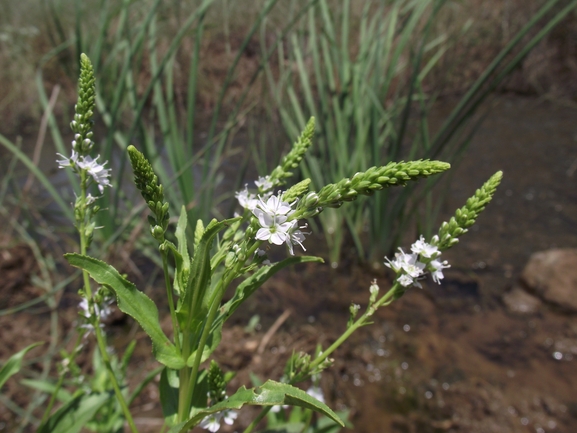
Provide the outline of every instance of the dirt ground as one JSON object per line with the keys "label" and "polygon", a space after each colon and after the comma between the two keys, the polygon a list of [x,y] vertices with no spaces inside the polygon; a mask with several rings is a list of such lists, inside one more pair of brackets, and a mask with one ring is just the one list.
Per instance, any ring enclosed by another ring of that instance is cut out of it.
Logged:
{"label": "dirt ground", "polygon": [[[508,312],[501,299],[518,278],[528,258],[534,252],[555,247],[577,247],[577,194],[574,187],[577,165],[577,131],[574,120],[577,110],[533,99],[499,98],[455,175],[444,214],[445,219],[495,171],[502,168],[505,178],[494,200],[481,217],[476,228],[462,238],[462,242],[446,254],[451,266],[441,287],[429,282],[422,290],[412,289],[401,300],[379,311],[374,324],[359,331],[335,355],[335,365],[322,376],[321,384],[330,407],[349,410],[354,432],[433,433],[443,432],[502,433],[573,433],[577,424],[577,374],[577,317],[560,313],[544,305],[535,314],[521,315]],[[387,287],[387,271],[362,268],[352,260],[335,270],[326,265],[310,264],[284,272],[257,293],[240,315],[232,318],[215,357],[226,370],[240,369],[230,388],[249,383],[248,372],[255,371],[261,379],[280,377],[286,359],[293,350],[313,351],[317,341],[326,347],[345,327],[350,302],[366,305],[370,281],[376,277],[383,289]],[[14,307],[43,293],[33,278],[39,271],[30,250],[23,245],[0,250],[0,311]],[[50,312],[42,302],[26,310],[0,316],[0,360],[35,341],[48,341]],[[130,335],[115,338],[116,347],[122,348],[128,337],[139,341],[131,373],[136,378],[152,366],[147,337],[121,317],[109,325],[109,335]],[[149,385],[132,408],[143,431],[159,431],[161,415],[156,384]],[[75,320],[77,298],[72,289],[61,296],[59,310],[62,315],[58,330],[65,336]],[[19,375],[8,382],[2,395],[24,405],[30,392],[18,384]],[[10,408],[0,404],[0,431],[13,431],[18,415]],[[251,421],[251,408],[242,411],[236,425],[223,431],[239,431]],[[32,361],[23,372],[38,372],[41,367],[37,358],[45,349],[39,348],[29,354]],[[252,332],[244,331],[249,319],[257,313],[260,317],[260,328]],[[265,334],[285,311],[291,313],[273,335]]]}

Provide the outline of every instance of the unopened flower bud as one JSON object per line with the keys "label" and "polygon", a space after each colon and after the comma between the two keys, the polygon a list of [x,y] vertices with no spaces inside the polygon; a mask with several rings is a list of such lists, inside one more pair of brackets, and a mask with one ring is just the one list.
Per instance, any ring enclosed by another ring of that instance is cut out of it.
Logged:
{"label": "unopened flower bud", "polygon": [[371,284],[370,289],[369,287],[370,293],[370,304],[372,304],[375,302],[379,292],[379,286],[377,285],[377,281],[378,280],[374,279]]}
{"label": "unopened flower bud", "polygon": [[154,238],[159,241],[163,241],[164,239],[164,229],[160,226],[156,225],[151,228],[151,233]]}

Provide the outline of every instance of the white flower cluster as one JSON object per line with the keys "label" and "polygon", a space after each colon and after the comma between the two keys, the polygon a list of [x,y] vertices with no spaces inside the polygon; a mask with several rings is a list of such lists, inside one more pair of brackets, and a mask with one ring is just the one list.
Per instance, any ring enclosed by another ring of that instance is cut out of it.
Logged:
{"label": "white flower cluster", "polygon": [[208,430],[213,433],[219,431],[221,421],[223,421],[228,425],[232,425],[239,414],[229,409],[209,415],[202,420],[199,426]]}
{"label": "white flower cluster", "polygon": [[61,154],[56,154],[64,158],[61,160],[57,160],[59,168],[71,167],[76,173],[79,170],[86,170],[97,184],[100,192],[102,194],[105,187],[111,186],[109,178],[111,169],[105,169],[104,166],[108,163],[99,164],[97,161],[100,155],[93,159],[92,157],[79,155],[75,150],[72,150],[72,155],[68,158]]}
{"label": "white flower cluster", "polygon": [[306,226],[298,226],[298,220],[287,221],[294,211],[290,204],[281,200],[282,193],[280,191],[278,196],[273,195],[268,198],[266,202],[262,199],[258,199],[256,205],[251,211],[258,220],[261,227],[256,234],[256,239],[279,245],[286,243],[289,249],[291,255],[294,255],[293,245],[300,245],[306,251],[302,242],[305,240],[305,234],[309,234],[302,231]]}
{"label": "white flower cluster", "polygon": [[440,284],[440,280],[444,278],[442,270],[451,266],[446,262],[439,259],[441,253],[434,244],[436,236],[431,244],[427,243],[421,235],[420,238],[411,247],[412,254],[405,253],[400,247],[398,253],[395,254],[395,259],[391,261],[386,257],[384,258],[388,261],[384,264],[397,273],[397,280],[402,286],[407,287],[414,285],[418,287],[422,287],[418,280],[422,278],[427,270],[430,272],[433,279],[436,283]]}
{"label": "white flower cluster", "polygon": [[259,197],[264,200],[268,199],[272,194],[271,190],[275,186],[268,175],[264,177],[260,177],[254,182],[257,187],[259,192],[261,193],[260,196],[254,193],[249,192],[248,188],[248,184],[246,184],[244,190],[236,192],[235,196],[243,208],[247,209],[252,212],[256,207],[259,201]]}
{"label": "white flower cluster", "polygon": [[[111,298],[101,300],[103,301],[99,303],[94,301],[94,314],[98,317],[98,321],[101,322],[105,320],[112,314],[112,310],[111,305],[113,301]],[[88,301],[85,297],[79,303],[80,314],[85,318],[90,320],[91,316]],[[88,322],[84,324],[79,327],[86,329],[88,333],[94,331],[94,326]],[[99,325],[102,329],[103,325],[104,324],[100,323]]]}

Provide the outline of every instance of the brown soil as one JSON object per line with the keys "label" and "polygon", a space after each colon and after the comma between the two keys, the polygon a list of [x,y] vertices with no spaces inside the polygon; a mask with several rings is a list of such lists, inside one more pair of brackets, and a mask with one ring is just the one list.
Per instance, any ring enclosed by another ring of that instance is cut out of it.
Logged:
{"label": "brown soil", "polygon": [[[506,173],[498,193],[474,229],[462,239],[462,243],[446,254],[452,266],[441,286],[427,284],[423,290],[412,289],[403,298],[378,312],[374,325],[360,330],[335,355],[335,365],[323,375],[321,384],[331,408],[350,408],[354,432],[501,432],[505,433],[552,432],[571,433],[577,422],[577,377],[574,373],[577,360],[577,317],[561,314],[544,306],[532,316],[509,313],[500,300],[517,278],[531,253],[550,247],[577,247],[577,198],[573,188],[577,155],[574,144],[576,111],[533,100],[501,99],[472,143],[470,152],[455,172],[444,219],[498,168]],[[241,314],[232,317],[215,356],[225,370],[240,370],[229,390],[243,384],[250,385],[248,372],[255,371],[260,378],[279,378],[288,355],[294,350],[313,351],[317,341],[326,347],[344,329],[350,302],[366,305],[370,280],[377,278],[382,288],[388,287],[384,271],[369,270],[351,263],[334,270],[325,265],[308,265],[284,272],[268,284],[251,299]],[[28,248],[19,246],[0,250],[0,309],[10,308],[43,293],[31,278],[39,272]],[[33,342],[49,340],[48,311],[41,303],[32,309],[0,317],[0,360]],[[130,335],[114,339],[120,352],[129,338],[139,341],[130,376],[133,382],[152,366],[148,338],[123,319],[109,325],[109,335]],[[151,383],[132,407],[142,431],[158,432],[161,416],[156,385]],[[67,291],[60,301],[61,336],[73,326],[77,297]],[[24,406],[30,393],[18,384],[21,374],[8,381],[2,396]],[[11,409],[0,405],[0,431],[13,431],[18,417]],[[43,348],[38,348],[27,357],[26,375],[40,371]],[[276,319],[287,310],[292,314],[264,346],[261,341]],[[262,327],[251,334],[243,329],[252,315],[260,314]],[[249,423],[254,412],[250,407],[242,412],[232,431]]]}

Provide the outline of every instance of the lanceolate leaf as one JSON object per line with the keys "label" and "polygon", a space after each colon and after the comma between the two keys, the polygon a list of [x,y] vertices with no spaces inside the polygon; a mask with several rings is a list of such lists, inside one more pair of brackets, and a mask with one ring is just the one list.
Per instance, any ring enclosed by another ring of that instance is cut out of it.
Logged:
{"label": "lanceolate leaf", "polygon": [[233,395],[224,401],[204,410],[197,412],[189,421],[175,425],[168,433],[185,433],[197,424],[208,415],[228,409],[239,409],[246,404],[251,405],[266,406],[285,405],[298,406],[313,410],[325,415],[330,418],[343,427],[345,423],[328,406],[307,394],[306,392],[290,385],[269,380],[263,385],[259,387],[251,389],[247,389],[243,386]]}
{"label": "lanceolate leaf", "polygon": [[6,362],[0,370],[0,389],[8,379],[13,375],[19,372],[21,368],[23,359],[26,353],[30,350],[44,343],[39,342],[28,346],[19,352],[11,356]]}
{"label": "lanceolate leaf", "polygon": [[134,318],[148,335],[152,339],[154,355],[159,362],[173,369],[180,369],[186,364],[160,326],[157,307],[151,299],[136,288],[136,286],[121,276],[115,268],[101,261],[94,258],[74,253],[64,255],[71,265],[86,270],[97,283],[111,288],[116,293],[119,309]]}
{"label": "lanceolate leaf", "polygon": [[201,307],[206,291],[210,284],[211,271],[210,264],[210,250],[215,236],[228,225],[238,220],[238,217],[218,222],[214,219],[209,223],[195,249],[192,261],[188,286],[183,298],[180,300],[177,312],[182,330],[195,318],[191,314],[199,316],[201,312]]}
{"label": "lanceolate leaf", "polygon": [[190,259],[189,255],[186,235],[187,221],[186,207],[182,206],[181,212],[176,229],[175,235],[178,242],[178,251],[180,258],[175,253],[175,258],[177,270],[175,278],[175,288],[180,297],[183,295],[190,273]]}
{"label": "lanceolate leaf", "polygon": [[37,433],[77,433],[89,422],[103,405],[114,396],[109,393],[98,393],[89,395],[79,395],[65,404],[60,408],[38,429]]}

